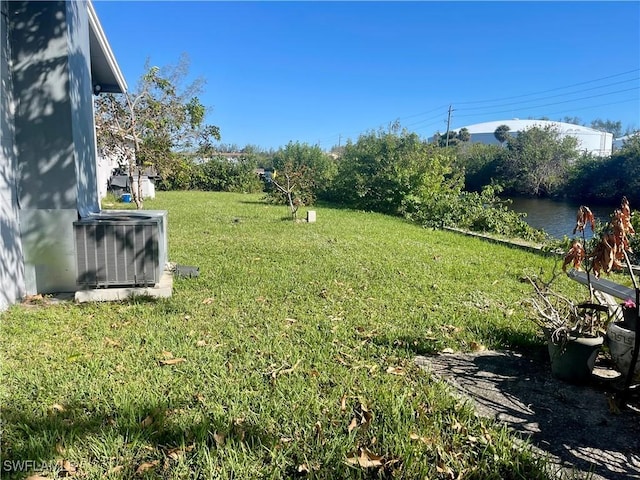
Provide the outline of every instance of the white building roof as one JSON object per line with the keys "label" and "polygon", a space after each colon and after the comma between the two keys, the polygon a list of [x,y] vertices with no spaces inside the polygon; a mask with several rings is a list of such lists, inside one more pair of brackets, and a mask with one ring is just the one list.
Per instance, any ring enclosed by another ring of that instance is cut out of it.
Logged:
{"label": "white building roof", "polygon": [[[560,133],[567,134],[576,134],[587,135],[591,134],[596,135],[602,135],[603,132],[584,126],[555,121],[539,120],[530,120],[512,119],[510,120],[504,120],[487,122],[466,126],[460,128],[466,128],[470,134],[487,133],[493,133],[500,125],[507,125],[512,132],[524,131],[535,126],[543,128],[549,126],[556,128]],[[456,131],[461,130],[458,127]]]}
{"label": "white building roof", "polygon": [[[612,150],[612,141],[613,135],[610,133],[579,125],[562,122],[543,120],[528,120],[512,119],[487,122],[470,125],[462,128],[466,128],[470,134],[472,143],[497,144],[499,143],[494,134],[495,130],[501,125],[505,125],[509,127],[509,132],[514,135],[534,127],[542,128],[551,127],[557,131],[560,137],[572,136],[578,140],[578,149],[600,156],[610,155]],[[459,128],[454,130],[459,132]]]}

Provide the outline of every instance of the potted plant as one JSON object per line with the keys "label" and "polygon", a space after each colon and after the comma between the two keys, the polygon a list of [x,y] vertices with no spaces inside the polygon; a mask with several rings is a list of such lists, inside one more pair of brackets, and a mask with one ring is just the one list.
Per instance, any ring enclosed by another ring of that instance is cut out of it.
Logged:
{"label": "potted plant", "polygon": [[[610,220],[592,241],[593,247],[590,254],[586,253],[586,242],[584,230],[588,224],[594,232],[594,218],[589,208],[585,206],[580,207],[574,232],[578,231],[582,232],[582,240],[575,240],[564,259],[563,270],[566,271],[567,266],[571,265],[577,270],[581,270],[585,263],[586,283],[589,289],[590,302],[594,301],[595,291],[601,288],[605,291],[615,283],[609,282],[605,283],[598,281],[602,272],[608,275],[613,271],[626,270],[631,278],[633,289],[628,289],[635,298],[627,298],[624,302],[617,305],[607,305],[606,307],[613,315],[613,321],[608,322],[606,330],[606,342],[615,366],[626,379],[626,387],[629,386],[634,377],[640,381],[640,363],[638,363],[639,339],[636,334],[637,322],[640,315],[640,290],[629,257],[630,252],[629,237],[635,234],[631,221],[631,210],[627,198],[623,197],[620,208],[615,210]],[[633,370],[630,365],[636,365]]]}
{"label": "potted plant", "polygon": [[546,337],[551,364],[551,371],[556,378],[573,383],[582,383],[588,381],[591,376],[597,356],[603,344],[603,328],[608,321],[608,308],[593,302],[587,302],[578,304],[549,288],[558,275],[554,275],[548,283],[536,276],[527,276],[528,281],[533,285],[536,295],[529,301],[536,311],[533,320],[540,326]]}

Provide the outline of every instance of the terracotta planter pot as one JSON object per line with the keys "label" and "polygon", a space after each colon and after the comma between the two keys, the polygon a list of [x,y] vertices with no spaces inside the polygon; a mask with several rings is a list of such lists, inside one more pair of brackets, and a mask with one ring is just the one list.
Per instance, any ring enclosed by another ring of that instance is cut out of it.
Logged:
{"label": "terracotta planter pot", "polygon": [[590,380],[595,363],[596,358],[604,341],[602,337],[580,337],[570,336],[566,342],[557,344],[550,341],[548,343],[548,348],[551,361],[551,369],[553,376],[564,381],[572,383],[582,383]]}

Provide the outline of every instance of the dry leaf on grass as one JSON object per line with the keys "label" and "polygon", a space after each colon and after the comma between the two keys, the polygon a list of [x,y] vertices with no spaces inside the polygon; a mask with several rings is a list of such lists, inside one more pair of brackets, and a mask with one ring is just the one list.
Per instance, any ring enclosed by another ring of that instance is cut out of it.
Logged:
{"label": "dry leaf on grass", "polygon": [[454,325],[449,324],[447,325],[440,326],[441,330],[445,333],[453,334],[461,332],[461,328]]}
{"label": "dry leaf on grass", "polygon": [[50,407],[51,412],[52,411],[59,412],[63,412],[66,410],[64,406],[60,404],[56,403]]}
{"label": "dry leaf on grass", "polygon": [[368,428],[370,424],[373,419],[373,415],[368,408],[364,403],[360,403],[359,408],[356,408],[354,412],[355,415],[352,419],[348,427],[348,431],[349,433],[359,426],[363,427],[364,429]]}
{"label": "dry leaf on grass", "polygon": [[195,448],[195,445],[191,445],[183,448],[181,447],[177,447],[170,449],[166,452],[167,457],[173,460],[179,460],[186,452],[190,452],[191,451]]}
{"label": "dry leaf on grass", "polygon": [[76,475],[77,471],[77,467],[74,465],[68,460],[58,460],[56,464],[60,467],[61,471],[59,475],[62,476],[72,476]]}
{"label": "dry leaf on grass", "polygon": [[384,466],[383,457],[375,454],[365,447],[359,447],[356,452],[353,452],[346,460],[347,463],[353,465],[358,465],[363,468],[374,468]]}
{"label": "dry leaf on grass", "polygon": [[358,425],[357,419],[354,416],[351,421],[348,427],[348,432],[351,433]]}
{"label": "dry leaf on grass", "polygon": [[315,464],[309,465],[305,463],[298,466],[298,473],[310,473],[313,471],[317,471],[321,468],[319,464]]}
{"label": "dry leaf on grass", "polygon": [[161,366],[165,366],[176,365],[184,362],[187,360],[184,358],[170,358],[172,359],[160,360],[159,363]]}
{"label": "dry leaf on grass", "polygon": [[155,460],[151,462],[144,462],[140,464],[135,473],[137,475],[141,475],[146,472],[152,469],[153,469],[159,465],[159,460]]}
{"label": "dry leaf on grass", "polygon": [[215,442],[217,446],[221,446],[224,445],[226,437],[223,433],[221,433],[215,432],[213,436]]}
{"label": "dry leaf on grass", "polygon": [[203,347],[207,346],[207,342],[204,340],[200,340],[196,342],[196,347]]}
{"label": "dry leaf on grass", "polygon": [[301,360],[298,360],[292,367],[288,368],[284,368],[280,367],[276,369],[271,372],[271,377],[274,379],[279,376],[286,374],[292,373],[298,366],[301,362]]}
{"label": "dry leaf on grass", "polygon": [[124,470],[124,466],[120,465],[118,465],[107,471],[109,472],[107,472],[109,475],[118,473]]}
{"label": "dry leaf on grass", "polygon": [[449,478],[454,479],[455,475],[453,471],[450,467],[445,464],[441,462],[439,462],[436,466],[437,471],[441,474],[445,475]]}
{"label": "dry leaf on grass", "polygon": [[120,343],[108,337],[105,337],[105,342],[107,346],[112,347],[119,347],[120,345]]}
{"label": "dry leaf on grass", "polygon": [[209,298],[205,298],[202,302],[202,304],[210,304],[214,302],[214,298],[210,297]]}
{"label": "dry leaf on grass", "polygon": [[470,344],[471,351],[473,352],[477,352],[484,351],[486,350],[486,346],[485,346],[480,343],[473,341]]}
{"label": "dry leaf on grass", "polygon": [[150,415],[147,416],[147,417],[140,422],[141,427],[144,428],[145,428],[153,424],[154,420],[152,416]]}
{"label": "dry leaf on grass", "polygon": [[23,298],[23,303],[26,304],[41,303],[44,299],[44,298],[42,294],[36,294],[34,295],[28,295]]}
{"label": "dry leaf on grass", "polygon": [[400,366],[396,367],[391,366],[387,368],[386,373],[394,375],[402,376],[406,374],[406,372],[404,368]]}
{"label": "dry leaf on grass", "polygon": [[347,411],[346,410],[346,404],[347,396],[345,395],[343,395],[341,399],[340,406],[341,404],[340,409],[343,412]]}
{"label": "dry leaf on grass", "polygon": [[410,439],[415,441],[419,441],[427,445],[432,445],[434,442],[430,439],[427,437],[419,436],[419,435],[415,433],[411,433],[410,435]]}

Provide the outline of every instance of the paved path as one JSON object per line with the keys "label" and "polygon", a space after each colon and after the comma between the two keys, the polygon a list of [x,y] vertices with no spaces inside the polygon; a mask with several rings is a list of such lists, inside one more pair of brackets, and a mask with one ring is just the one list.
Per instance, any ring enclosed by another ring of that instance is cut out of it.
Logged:
{"label": "paved path", "polygon": [[[618,413],[612,413],[609,398],[614,391],[610,377],[611,370],[596,368],[593,381],[588,385],[569,385],[550,376],[550,366],[543,361],[529,359],[519,354],[508,352],[485,351],[471,354],[446,354],[416,358],[417,364],[453,385],[462,395],[471,399],[479,415],[497,419],[530,440],[533,445],[549,454],[551,460],[561,468],[577,469],[578,478],[618,480],[640,479],[640,402],[636,391],[627,406]],[[589,477],[586,472],[593,472]]]}

